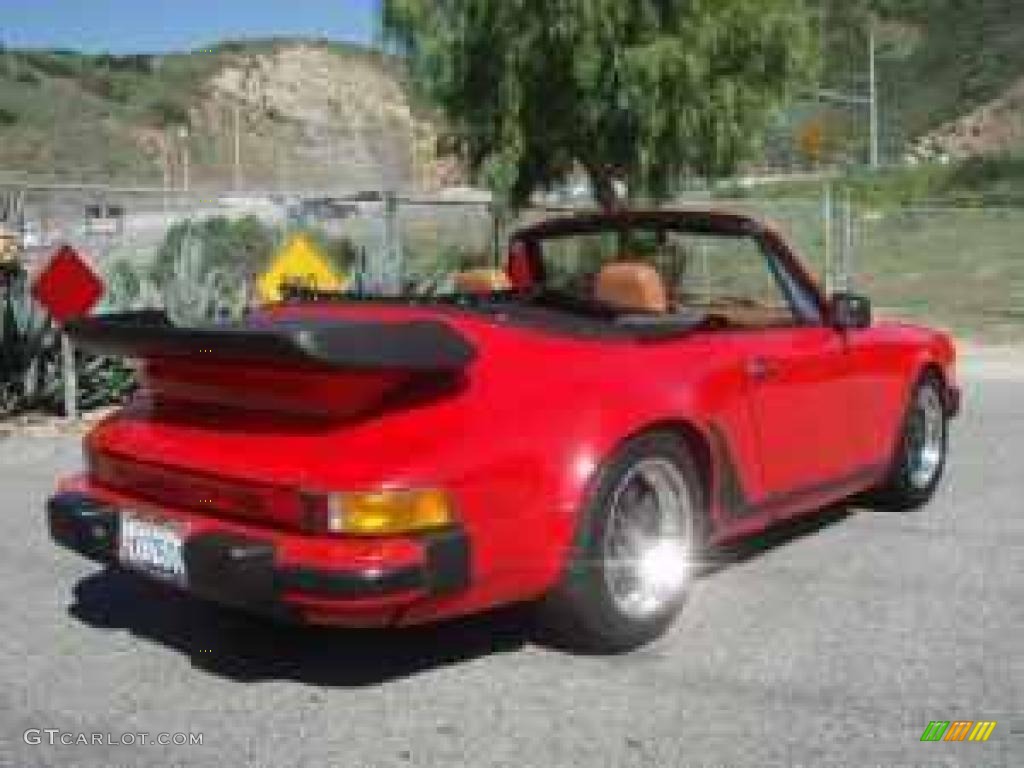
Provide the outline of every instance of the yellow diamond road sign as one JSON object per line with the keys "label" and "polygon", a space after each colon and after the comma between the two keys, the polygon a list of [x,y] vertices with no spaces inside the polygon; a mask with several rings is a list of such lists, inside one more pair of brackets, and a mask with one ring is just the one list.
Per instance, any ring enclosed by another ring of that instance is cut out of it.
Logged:
{"label": "yellow diamond road sign", "polygon": [[347,281],[335,273],[321,249],[306,235],[299,234],[292,237],[280,250],[269,268],[260,278],[258,284],[260,296],[265,302],[281,301],[283,286],[298,285],[303,287],[329,291],[344,290]]}

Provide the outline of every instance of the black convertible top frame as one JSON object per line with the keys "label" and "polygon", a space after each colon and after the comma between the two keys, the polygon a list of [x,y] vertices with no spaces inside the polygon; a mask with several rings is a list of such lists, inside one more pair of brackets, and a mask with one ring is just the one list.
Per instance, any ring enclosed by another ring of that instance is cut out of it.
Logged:
{"label": "black convertible top frame", "polygon": [[668,209],[664,210],[627,210],[611,212],[590,212],[552,218],[517,230],[513,236],[514,240],[537,240],[562,238],[597,232],[612,232],[632,228],[677,229],[699,233],[729,235],[760,235],[771,229],[764,222],[745,214],[722,210],[706,209]]}

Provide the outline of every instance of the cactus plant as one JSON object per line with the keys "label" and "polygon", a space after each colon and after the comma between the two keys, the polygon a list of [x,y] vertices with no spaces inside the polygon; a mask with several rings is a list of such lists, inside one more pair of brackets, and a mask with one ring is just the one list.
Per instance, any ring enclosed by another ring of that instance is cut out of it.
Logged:
{"label": "cactus plant", "polygon": [[179,254],[173,262],[162,287],[164,308],[171,320],[177,324],[190,324],[218,319],[237,318],[244,314],[250,302],[249,280],[245,276],[225,267],[210,266],[204,257],[204,241],[190,232],[181,241]]}
{"label": "cactus plant", "polygon": [[[30,298],[25,271],[18,265],[7,265],[0,274],[0,405],[0,416],[35,408],[62,413],[64,406],[64,382],[59,331]],[[120,401],[134,389],[134,375],[122,361],[78,353],[75,362],[78,385],[77,403],[80,410]]]}

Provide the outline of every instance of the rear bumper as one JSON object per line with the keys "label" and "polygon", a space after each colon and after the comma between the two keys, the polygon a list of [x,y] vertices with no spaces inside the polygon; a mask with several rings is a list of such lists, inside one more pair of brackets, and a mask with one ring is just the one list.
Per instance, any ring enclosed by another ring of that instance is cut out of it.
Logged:
{"label": "rear bumper", "polygon": [[[361,626],[384,626],[397,622],[404,610],[425,600],[461,593],[470,585],[470,553],[468,537],[460,527],[451,527],[412,538],[391,563],[377,552],[369,559],[364,549],[362,557],[352,557],[352,542],[288,534],[225,523],[209,518],[160,511],[159,517],[182,524],[186,532],[182,547],[187,591],[216,602],[279,618],[315,623]],[[50,534],[55,543],[100,563],[119,564],[120,518],[117,504],[85,492],[59,493],[48,501],[47,512]]]}

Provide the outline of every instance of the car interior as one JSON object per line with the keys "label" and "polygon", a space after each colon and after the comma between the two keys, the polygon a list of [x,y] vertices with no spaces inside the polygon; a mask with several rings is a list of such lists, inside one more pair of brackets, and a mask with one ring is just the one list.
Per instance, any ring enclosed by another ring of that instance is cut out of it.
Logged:
{"label": "car interior", "polygon": [[560,310],[632,328],[655,327],[665,330],[778,328],[799,325],[809,312],[800,312],[794,297],[800,291],[761,242],[752,236],[712,234],[661,229],[587,234],[553,238],[538,243],[544,274],[525,286],[520,267],[511,258],[509,270],[472,269],[455,275],[455,292],[479,296],[512,296],[531,305]]}

